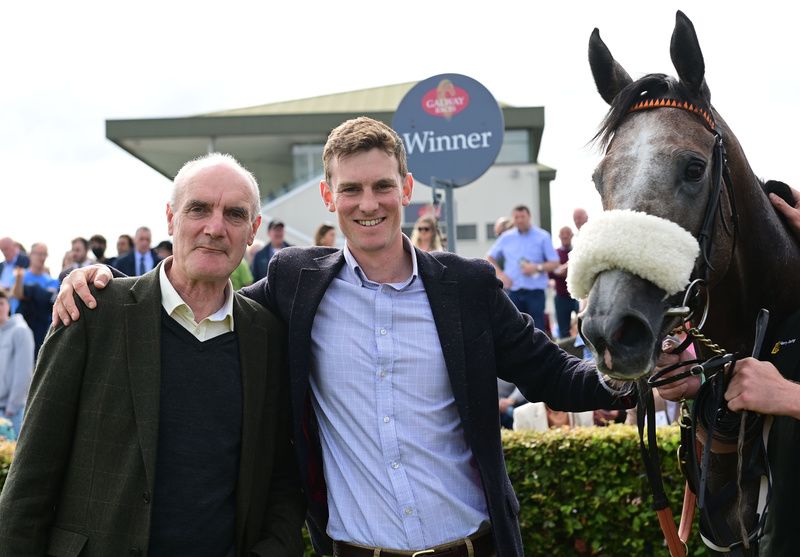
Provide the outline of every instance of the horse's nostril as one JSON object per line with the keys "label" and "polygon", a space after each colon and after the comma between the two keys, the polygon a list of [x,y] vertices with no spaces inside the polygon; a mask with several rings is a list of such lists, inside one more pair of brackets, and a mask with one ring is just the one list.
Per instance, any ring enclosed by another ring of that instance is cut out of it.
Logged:
{"label": "horse's nostril", "polygon": [[649,335],[647,325],[637,318],[632,316],[626,316],[621,320],[620,324],[611,336],[612,343],[617,345],[629,347],[637,346],[644,341],[648,340]]}

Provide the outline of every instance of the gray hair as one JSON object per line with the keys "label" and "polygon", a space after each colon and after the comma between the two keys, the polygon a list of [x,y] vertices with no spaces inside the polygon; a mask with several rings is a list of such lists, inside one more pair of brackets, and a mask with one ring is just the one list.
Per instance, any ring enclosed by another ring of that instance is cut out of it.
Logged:
{"label": "gray hair", "polygon": [[185,163],[175,176],[170,201],[170,206],[175,212],[177,202],[183,192],[186,183],[191,176],[199,170],[220,164],[225,165],[237,171],[246,178],[251,187],[250,214],[251,222],[255,222],[260,213],[260,195],[257,181],[254,175],[230,154],[215,152],[196,158]]}

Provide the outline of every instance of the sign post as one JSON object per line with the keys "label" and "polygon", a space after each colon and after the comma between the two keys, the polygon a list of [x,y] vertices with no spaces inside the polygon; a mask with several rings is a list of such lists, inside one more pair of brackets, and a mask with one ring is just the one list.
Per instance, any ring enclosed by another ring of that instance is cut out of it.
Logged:
{"label": "sign post", "polygon": [[434,208],[439,204],[438,187],[445,190],[445,208],[448,250],[455,253],[457,242],[454,195],[454,189],[467,185],[482,176],[494,162],[503,143],[504,125],[502,112],[497,102],[488,90],[474,79],[458,74],[441,74],[422,81],[413,87],[402,100],[392,120],[392,126],[404,142],[410,172],[432,187]]}

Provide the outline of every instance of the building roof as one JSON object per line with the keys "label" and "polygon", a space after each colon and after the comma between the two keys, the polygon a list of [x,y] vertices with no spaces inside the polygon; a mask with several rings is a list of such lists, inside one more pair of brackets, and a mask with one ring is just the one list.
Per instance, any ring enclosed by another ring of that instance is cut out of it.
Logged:
{"label": "building roof", "polygon": [[[346,119],[366,115],[391,125],[392,117],[403,97],[418,81],[398,84],[214,112],[186,117],[115,120],[106,120],[106,138],[171,180],[184,162],[213,150],[231,153],[256,175],[263,197],[269,197],[291,189],[294,185],[291,153],[294,145],[323,144],[331,130]],[[514,107],[500,102],[507,129],[522,128],[531,130],[531,160],[536,163],[544,125],[544,109],[540,107]]]}
{"label": "building roof", "polygon": [[[407,82],[396,84],[293,100],[278,102],[255,106],[214,112],[200,115],[209,117],[230,116],[253,116],[287,114],[353,113],[364,112],[394,112],[403,98],[417,82]],[[506,103],[498,102],[501,108],[510,107]]]}

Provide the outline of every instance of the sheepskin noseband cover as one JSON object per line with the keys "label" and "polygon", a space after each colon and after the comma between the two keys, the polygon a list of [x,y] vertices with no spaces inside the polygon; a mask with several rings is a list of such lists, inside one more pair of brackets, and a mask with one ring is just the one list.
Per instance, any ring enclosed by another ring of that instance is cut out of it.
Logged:
{"label": "sheepskin noseband cover", "polygon": [[578,300],[587,297],[598,274],[606,270],[617,269],[629,272],[651,282],[671,295],[680,291],[688,284],[695,261],[699,253],[699,244],[692,234],[674,222],[641,212],[626,210],[609,210],[590,220],[584,225],[573,242],[573,249],[570,254],[567,283],[570,294]]}

